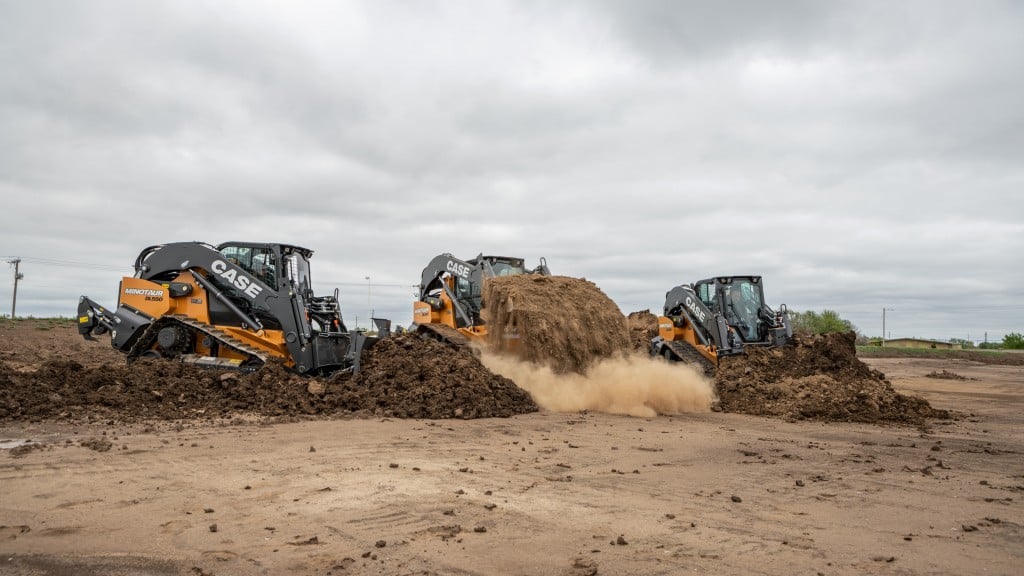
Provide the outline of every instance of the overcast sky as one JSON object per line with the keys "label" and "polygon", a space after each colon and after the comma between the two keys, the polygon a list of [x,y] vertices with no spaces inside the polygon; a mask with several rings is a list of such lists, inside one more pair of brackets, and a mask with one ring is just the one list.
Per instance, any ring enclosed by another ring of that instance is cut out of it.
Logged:
{"label": "overcast sky", "polygon": [[277,241],[311,247],[317,291],[341,290],[345,319],[365,325],[369,309],[407,325],[421,268],[444,251],[468,259],[482,252],[525,257],[531,266],[543,255],[554,273],[592,279],[626,312],[649,308],[658,313],[671,286],[722,274],[762,274],[769,303],[799,310],[833,309],[868,335],[881,335],[883,307],[890,337],[998,339],[1024,329],[1024,6],[1018,2],[737,2],[631,1],[103,2],[0,1],[0,312],[10,314],[13,270],[5,260],[22,257],[17,315],[73,316],[81,293],[113,306],[119,281],[145,246],[174,241]]}

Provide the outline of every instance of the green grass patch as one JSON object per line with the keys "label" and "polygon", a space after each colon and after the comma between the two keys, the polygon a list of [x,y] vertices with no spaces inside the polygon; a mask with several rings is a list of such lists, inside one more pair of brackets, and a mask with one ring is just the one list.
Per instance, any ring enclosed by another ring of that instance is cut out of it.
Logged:
{"label": "green grass patch", "polygon": [[1024,365],[1024,353],[1004,350],[979,350],[914,348],[865,346],[857,346],[857,355],[861,358],[922,358],[967,360],[990,364],[1013,365]]}
{"label": "green grass patch", "polygon": [[63,327],[76,326],[76,318],[56,317],[37,318],[33,316],[12,318],[8,316],[4,316],[0,318],[0,326],[14,327],[31,325],[38,330],[50,330],[56,328]]}

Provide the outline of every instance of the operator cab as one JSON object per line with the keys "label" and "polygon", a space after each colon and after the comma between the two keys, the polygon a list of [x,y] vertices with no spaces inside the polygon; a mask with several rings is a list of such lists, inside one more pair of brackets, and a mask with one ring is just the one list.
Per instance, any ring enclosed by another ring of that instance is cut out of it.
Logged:
{"label": "operator cab", "polygon": [[523,274],[526,272],[523,258],[518,258],[498,256],[480,256],[468,261],[468,263],[474,266],[482,265],[485,269],[488,265],[492,271],[493,269],[494,276],[510,276]]}
{"label": "operator cab", "polygon": [[499,256],[487,256],[481,255],[466,262],[474,267],[469,280],[458,278],[456,293],[460,298],[466,298],[469,305],[476,317],[475,322],[482,324],[485,322],[479,316],[482,304],[482,296],[483,278],[492,275],[498,277],[520,275],[526,273],[524,259],[520,258]]}
{"label": "operator cab", "polygon": [[[287,287],[292,288],[306,310],[312,327],[319,332],[342,331],[346,329],[342,320],[336,297],[315,297],[312,288],[310,259],[313,254],[312,250],[294,245],[238,242],[226,242],[215,247],[228,261],[244,270],[275,292],[280,292]],[[214,281],[237,305],[249,310],[270,328],[280,328],[280,321],[268,310],[263,310],[252,306],[249,300],[238,295],[233,286],[222,284],[215,276]],[[211,302],[211,314],[221,323],[230,324],[236,321],[226,309],[221,311],[216,302]]]}
{"label": "operator cab", "polygon": [[487,269],[493,271],[493,276],[507,276],[523,274],[525,272],[523,259],[495,256],[480,256],[465,262],[473,267],[469,278],[456,277],[455,287],[454,291],[457,297],[470,299],[470,306],[477,314],[480,309],[480,300],[482,292],[482,276],[486,276]]}
{"label": "operator cab", "polygon": [[764,303],[762,283],[760,276],[735,276],[709,279],[695,283],[694,288],[698,297],[709,309],[722,315],[730,327],[746,342],[762,342],[767,332],[767,327],[764,322]]}
{"label": "operator cab", "polygon": [[289,284],[304,291],[311,289],[310,260],[312,250],[293,245],[229,242],[217,246],[217,250],[231,262],[249,273],[276,292],[285,284]]}

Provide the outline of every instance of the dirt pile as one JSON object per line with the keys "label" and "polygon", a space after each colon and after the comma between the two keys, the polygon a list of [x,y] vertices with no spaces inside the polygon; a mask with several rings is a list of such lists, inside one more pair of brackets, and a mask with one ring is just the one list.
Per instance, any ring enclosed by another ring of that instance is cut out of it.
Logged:
{"label": "dirt pile", "polygon": [[[357,414],[427,418],[465,418],[506,416],[538,410],[534,399],[555,410],[597,410],[636,414],[649,410],[666,413],[706,410],[710,393],[675,371],[662,375],[658,368],[624,358],[590,368],[589,379],[573,383],[560,376],[576,376],[572,370],[559,374],[483,365],[470,352],[408,334],[380,342],[364,354],[362,371],[358,376],[337,375],[333,378],[308,378],[289,373],[281,364],[270,364],[254,374],[213,371],[176,363],[141,360],[130,365],[104,341],[87,343],[78,337],[74,325],[53,327],[9,323],[0,326],[0,420],[138,421],[156,419],[217,419],[246,414],[273,417],[336,417]],[[852,335],[798,336],[795,346],[770,350],[753,350],[745,357],[724,359],[714,382],[721,410],[772,417],[834,421],[921,423],[925,418],[949,416],[920,399],[897,394],[883,375],[857,360]],[[613,308],[595,324],[571,315],[543,328],[550,351],[538,350],[540,358],[561,358],[563,368],[581,359],[616,354],[598,346],[569,354],[556,337],[576,331],[582,342],[619,333],[614,351],[639,345],[643,331],[656,329],[653,313],[635,312],[627,321]],[[559,311],[586,310],[583,300],[603,296],[592,284],[575,280],[555,300]],[[519,307],[514,299],[508,315],[527,320],[559,316],[545,305],[540,311]],[[534,277],[522,277],[545,289],[563,285],[556,279],[537,282]],[[498,372],[537,395],[533,398]]]}
{"label": "dirt pile", "polygon": [[631,312],[626,319],[630,337],[634,350],[646,353],[650,351],[650,341],[658,335],[658,317],[649,310]]}
{"label": "dirt pile", "polygon": [[855,333],[794,336],[794,345],[770,349],[749,349],[747,355],[726,358],[721,361],[715,380],[722,411],[784,418],[875,423],[883,422],[921,424],[928,418],[948,418],[947,411],[933,409],[926,400],[897,393],[882,373],[872,369],[856,358]]}
{"label": "dirt pile", "polygon": [[358,375],[341,374],[331,379],[301,377],[286,370],[281,363],[273,362],[253,374],[208,370],[174,362],[147,360],[86,367],[72,360],[48,360],[37,366],[16,369],[0,361],[0,420],[46,419],[131,421],[153,419],[220,418],[243,414],[266,416],[339,415],[360,413],[407,418],[470,418],[508,416],[538,410],[529,395],[506,379],[489,372],[468,350],[459,350],[409,334],[380,342],[364,354],[362,371]]}
{"label": "dirt pile", "polygon": [[407,418],[465,418],[506,417],[538,410],[529,394],[507,378],[495,374],[486,368],[469,349],[454,347],[413,334],[406,334],[378,342],[366,357],[359,374],[348,380],[339,377],[340,389],[337,393],[345,395],[345,407]]}
{"label": "dirt pile", "polygon": [[490,340],[494,348],[503,349],[502,343],[511,337],[518,339],[517,352],[525,359],[536,364],[548,366],[556,373],[584,373],[597,360],[619,356],[630,350],[632,346],[623,315],[615,303],[593,283],[583,279],[560,276],[519,275],[491,278],[485,282],[483,299]]}

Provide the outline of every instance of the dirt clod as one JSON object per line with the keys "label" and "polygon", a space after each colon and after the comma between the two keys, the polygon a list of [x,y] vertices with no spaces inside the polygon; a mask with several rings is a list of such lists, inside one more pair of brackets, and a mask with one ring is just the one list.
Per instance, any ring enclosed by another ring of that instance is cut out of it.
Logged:
{"label": "dirt clod", "polygon": [[100,452],[108,452],[112,447],[112,443],[106,439],[100,438],[89,438],[81,442],[81,446],[87,448]]}
{"label": "dirt clod", "polygon": [[10,449],[9,452],[11,458],[20,458],[34,451],[44,449],[44,445],[40,443],[30,442]]}
{"label": "dirt clod", "polygon": [[968,380],[968,378],[954,372],[943,369],[940,371],[934,371],[924,375],[928,378],[953,380],[964,381]]}
{"label": "dirt clod", "polygon": [[598,565],[596,561],[586,558],[578,557],[574,559],[571,569],[567,573],[568,576],[596,576],[598,573]]}

